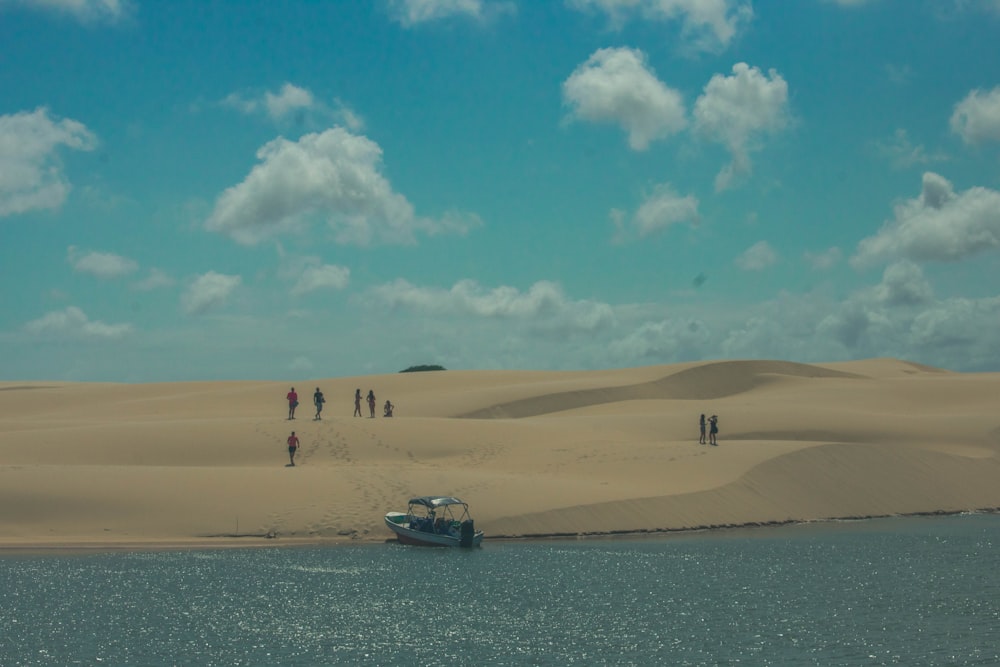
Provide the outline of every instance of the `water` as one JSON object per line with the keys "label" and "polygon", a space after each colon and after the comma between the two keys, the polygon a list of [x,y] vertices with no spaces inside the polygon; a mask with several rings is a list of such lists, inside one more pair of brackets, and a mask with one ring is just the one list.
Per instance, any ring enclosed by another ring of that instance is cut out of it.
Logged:
{"label": "water", "polygon": [[61,556],[8,556],[0,558],[0,665],[605,665],[999,665],[1000,657],[1000,514],[796,526],[648,539],[486,544],[475,551],[422,549],[389,544],[358,547],[255,549]]}

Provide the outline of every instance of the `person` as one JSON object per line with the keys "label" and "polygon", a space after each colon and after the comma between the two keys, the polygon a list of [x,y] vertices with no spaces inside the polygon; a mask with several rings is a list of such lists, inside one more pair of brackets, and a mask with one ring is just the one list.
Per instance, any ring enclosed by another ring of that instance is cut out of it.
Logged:
{"label": "person", "polygon": [[320,389],[317,387],[315,391],[313,396],[314,404],[316,408],[316,412],[314,420],[321,420],[321,414],[325,400],[324,396]]}
{"label": "person", "polygon": [[375,418],[375,412],[376,398],[374,394],[373,390],[370,389],[367,396],[367,401],[369,406],[370,412],[370,418]]}
{"label": "person", "polygon": [[288,420],[295,419],[295,410],[298,404],[297,395],[294,387],[292,387],[286,396],[288,403]]}
{"label": "person", "polygon": [[354,414],[353,416],[360,417],[362,416],[361,409],[361,405],[362,397],[361,393],[360,388],[357,388],[354,399],[355,403]]}
{"label": "person", "polygon": [[387,399],[384,406],[384,417],[393,417],[393,409],[394,407],[392,403]]}
{"label": "person", "polygon": [[710,427],[709,430],[709,444],[718,446],[717,440],[718,426],[718,419],[716,415],[712,415],[709,420]]}
{"label": "person", "polygon": [[300,442],[294,431],[293,430],[287,440],[288,450],[290,462],[287,467],[294,467],[295,465],[294,459]]}
{"label": "person", "polygon": [[702,413],[699,420],[700,432],[699,444],[706,444],[706,418],[704,413]]}

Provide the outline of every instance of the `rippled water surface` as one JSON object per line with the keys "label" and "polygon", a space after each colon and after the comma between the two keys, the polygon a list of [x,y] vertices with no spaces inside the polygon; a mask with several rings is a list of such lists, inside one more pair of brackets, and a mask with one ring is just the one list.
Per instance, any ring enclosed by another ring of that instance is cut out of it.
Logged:
{"label": "rippled water surface", "polygon": [[389,544],[358,547],[261,549],[61,556],[0,556],[0,665],[473,665],[999,665],[1000,653],[1000,515],[975,515],[814,525],[690,535],[659,539],[524,543],[489,543],[474,551],[424,549]]}

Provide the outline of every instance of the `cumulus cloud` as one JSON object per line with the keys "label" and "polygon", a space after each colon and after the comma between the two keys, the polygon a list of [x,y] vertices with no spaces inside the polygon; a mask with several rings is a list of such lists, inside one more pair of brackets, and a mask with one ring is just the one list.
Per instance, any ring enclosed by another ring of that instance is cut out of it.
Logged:
{"label": "cumulus cloud", "polygon": [[[6,0],[12,4],[71,16],[84,23],[104,22],[113,23],[125,18],[131,10],[133,4],[128,0]],[[4,4],[0,0],[0,5]]]}
{"label": "cumulus cloud", "polygon": [[138,264],[133,260],[113,253],[101,252],[82,252],[74,246],[69,246],[68,251],[68,260],[75,271],[95,276],[102,279],[114,279],[130,274],[138,269]]}
{"label": "cumulus cloud", "polygon": [[586,121],[618,123],[627,132],[629,145],[634,150],[645,150],[652,141],[665,138],[682,130],[686,124],[684,104],[680,93],[662,83],[648,65],[642,51],[626,48],[599,49],[574,71],[562,86],[564,102],[571,107],[570,117]]}
{"label": "cumulus cloud", "polygon": [[890,306],[909,306],[929,303],[933,297],[933,291],[922,270],[917,264],[907,260],[901,260],[890,265],[885,269],[881,283],[874,288],[872,292],[873,297],[877,302]]}
{"label": "cumulus cloud", "polygon": [[832,247],[819,253],[805,252],[803,256],[804,260],[815,270],[827,270],[839,263],[843,255],[842,251],[837,247]]}
{"label": "cumulus cloud", "polygon": [[108,324],[98,321],[90,320],[82,310],[74,305],[59,311],[52,311],[38,319],[26,323],[24,327],[25,331],[33,335],[37,335],[91,340],[108,339],[119,339],[131,333],[133,329],[131,325],[126,323],[118,324]]}
{"label": "cumulus cloud", "polygon": [[242,278],[237,275],[226,275],[211,271],[197,277],[189,286],[181,298],[181,306],[188,315],[199,315],[224,305],[230,295],[242,282]]}
{"label": "cumulus cloud", "polygon": [[391,17],[405,27],[413,27],[419,24],[453,18],[465,18],[481,21],[489,20],[501,15],[516,12],[516,6],[513,2],[497,0],[389,0],[389,8]]}
{"label": "cumulus cloud", "polygon": [[699,219],[698,207],[700,202],[693,195],[679,196],[669,183],[657,185],[651,194],[644,200],[630,220],[626,220],[625,212],[613,210],[611,216],[617,231],[614,239],[618,242],[624,242],[634,237],[643,238],[661,231],[674,224],[683,222],[694,223]]}
{"label": "cumulus cloud", "polygon": [[989,91],[973,90],[960,102],[956,106],[950,120],[950,126],[952,131],[960,135],[966,144],[979,144],[989,141],[1000,141],[1000,86]]}
{"label": "cumulus cloud", "polygon": [[831,337],[857,356],[868,356],[869,351],[874,356],[882,356],[886,351],[885,344],[889,343],[905,350],[910,344],[907,330],[925,308],[939,309],[948,307],[946,303],[934,303],[932,289],[919,266],[909,261],[901,261],[887,267],[879,284],[861,289],[851,295],[818,323],[817,330],[820,335]]}
{"label": "cumulus cloud", "polygon": [[279,119],[299,109],[307,109],[313,107],[316,103],[311,92],[305,89],[286,82],[278,93],[265,92],[264,104],[269,115],[275,119]]}
{"label": "cumulus cloud", "polygon": [[96,137],[81,123],[71,119],[56,120],[50,116],[47,109],[39,108],[32,112],[23,112],[0,116],[0,217],[27,212],[31,210],[57,208],[63,203],[70,189],[70,185],[63,175],[61,166],[57,158],[57,151],[60,146],[87,151],[96,147]]}
{"label": "cumulus cloud", "polygon": [[647,21],[668,22],[680,22],[682,39],[686,47],[701,51],[716,52],[728,46],[741,29],[753,18],[752,3],[735,0],[566,0],[569,7],[585,11],[598,11],[606,14],[614,27],[619,28],[627,21],[634,18]]}
{"label": "cumulus cloud", "polygon": [[905,258],[917,261],[958,261],[1000,246],[1000,192],[982,187],[974,187],[960,193],[955,192],[952,183],[938,174],[928,172],[923,175],[922,195],[895,206],[895,219],[887,222],[877,234],[861,241],[851,261],[853,266],[862,267],[896,258]]}
{"label": "cumulus cloud", "polygon": [[134,290],[143,291],[151,291],[162,288],[172,286],[175,282],[172,277],[161,269],[153,268],[149,272],[146,278],[137,282],[132,286]]}
{"label": "cumulus cloud", "polygon": [[738,267],[747,271],[760,271],[774,264],[778,258],[776,251],[765,241],[759,241],[747,249],[736,258],[735,262]]}
{"label": "cumulus cloud", "polygon": [[557,329],[569,331],[592,331],[612,326],[615,319],[611,306],[599,302],[570,300],[557,284],[546,281],[535,282],[525,293],[508,285],[486,290],[474,280],[462,280],[449,289],[420,287],[401,279],[392,283],[377,287],[372,291],[383,302],[392,307],[400,307],[425,312],[474,316],[478,318],[524,320],[550,330]]}
{"label": "cumulus cloud", "polygon": [[716,190],[722,190],[731,186],[734,178],[751,172],[750,152],[758,149],[763,135],[783,130],[789,124],[788,103],[788,86],[784,79],[772,68],[766,76],[759,69],[740,62],[733,66],[731,76],[714,75],[694,105],[694,130],[708,140],[722,144],[731,154],[733,161],[716,176]]}
{"label": "cumulus cloud", "polygon": [[452,214],[441,220],[418,218],[407,198],[395,192],[381,172],[382,150],[374,141],[340,127],[334,127],[323,132],[306,134],[294,142],[279,136],[257,151],[259,162],[242,182],[225,190],[217,199],[213,211],[205,223],[206,229],[226,234],[241,243],[253,244],[281,232],[301,227],[316,220],[325,220],[338,243],[365,245],[378,241],[389,243],[413,243],[416,233],[464,233],[480,223],[475,216]]}
{"label": "cumulus cloud", "polygon": [[291,293],[296,296],[319,290],[342,290],[349,284],[350,268],[328,264],[316,263],[305,266],[300,273],[291,289]]}
{"label": "cumulus cloud", "polygon": [[876,142],[875,147],[877,152],[890,161],[895,168],[903,169],[945,160],[946,156],[928,154],[923,145],[912,143],[906,130],[899,127],[894,133],[891,138]]}
{"label": "cumulus cloud", "polygon": [[309,123],[340,124],[353,131],[359,131],[364,127],[364,119],[340,100],[335,100],[333,106],[322,102],[308,89],[285,82],[277,92],[233,92],[223,99],[220,104],[248,115],[257,114],[264,114],[277,124],[292,120],[298,125]]}
{"label": "cumulus cloud", "polygon": [[664,363],[668,361],[706,358],[710,353],[705,345],[709,340],[709,334],[704,323],[695,318],[677,318],[653,322],[645,322],[622,337],[611,341],[608,348],[613,359],[625,364],[646,363]]}

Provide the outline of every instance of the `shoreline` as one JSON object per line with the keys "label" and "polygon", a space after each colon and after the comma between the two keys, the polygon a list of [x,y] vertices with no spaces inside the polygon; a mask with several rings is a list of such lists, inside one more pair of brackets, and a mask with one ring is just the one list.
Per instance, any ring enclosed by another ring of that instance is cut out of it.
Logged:
{"label": "shoreline", "polygon": [[[116,542],[80,541],[0,543],[0,559],[13,556],[84,555],[118,553],[145,553],[242,549],[346,548],[401,544],[394,538],[355,538],[347,536],[312,538],[308,537],[252,535],[219,535],[175,540],[144,540]],[[908,519],[973,515],[1000,515],[1000,506],[965,510],[938,510],[891,514],[835,517],[816,519],[794,519],[751,522],[739,524],[720,524],[690,527],[572,533],[557,533],[485,536],[483,546],[491,542],[514,543],[534,543],[554,541],[612,541],[636,538],[647,539],[677,537],[698,534],[712,535],[734,531],[857,522],[865,522],[889,519]]]}

